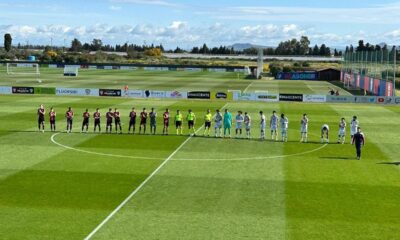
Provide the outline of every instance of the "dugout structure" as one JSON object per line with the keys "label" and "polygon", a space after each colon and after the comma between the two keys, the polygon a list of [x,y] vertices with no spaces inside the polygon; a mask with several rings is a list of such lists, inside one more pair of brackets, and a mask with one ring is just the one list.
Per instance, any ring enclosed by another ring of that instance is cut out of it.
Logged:
{"label": "dugout structure", "polygon": [[396,89],[396,73],[399,72],[397,68],[397,62],[399,57],[398,50],[394,46],[391,50],[384,48],[378,51],[369,51],[347,52],[344,57],[340,77],[342,82],[347,89],[361,89],[379,96],[395,96],[396,94],[395,87]]}

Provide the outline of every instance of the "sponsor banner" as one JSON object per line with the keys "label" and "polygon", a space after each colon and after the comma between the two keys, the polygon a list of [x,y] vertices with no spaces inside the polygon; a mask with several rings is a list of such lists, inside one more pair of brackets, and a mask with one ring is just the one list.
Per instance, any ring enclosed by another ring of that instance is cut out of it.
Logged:
{"label": "sponsor banner", "polygon": [[396,97],[395,100],[395,104],[400,104],[400,97]]}
{"label": "sponsor banner", "polygon": [[49,63],[48,68],[58,68],[57,64],[50,64]]}
{"label": "sponsor banner", "polygon": [[327,99],[326,100],[327,96],[325,95],[303,95],[303,102],[310,102],[321,103],[325,103]]}
{"label": "sponsor banner", "polygon": [[303,95],[301,94],[279,94],[279,101],[287,101],[298,102],[302,102],[303,100]]}
{"label": "sponsor banner", "polygon": [[56,95],[65,96],[99,96],[99,89],[92,89],[74,88],[56,88]]}
{"label": "sponsor banner", "polygon": [[169,68],[167,67],[144,67],[143,69],[146,71],[169,71]]}
{"label": "sponsor banner", "polygon": [[185,68],[184,71],[186,71],[199,72],[203,70],[200,68]]}
{"label": "sponsor banner", "polygon": [[238,101],[256,101],[256,94],[254,93],[246,93],[234,92],[233,95],[234,93],[233,98],[233,100]]}
{"label": "sponsor banner", "polygon": [[156,91],[150,90],[147,90],[143,91],[143,97],[146,98],[165,98],[166,96],[166,92],[164,91]]}
{"label": "sponsor banner", "polygon": [[0,94],[12,94],[12,87],[5,86],[1,86],[0,89]]}
{"label": "sponsor banner", "polygon": [[187,92],[173,91],[168,91],[167,90],[165,98],[166,96],[166,98],[181,99],[187,99],[188,95],[188,93]]}
{"label": "sponsor banner", "polygon": [[97,70],[98,69],[96,65],[90,65],[89,64],[88,69],[94,70]]}
{"label": "sponsor banner", "polygon": [[209,99],[214,100],[233,100],[233,93],[231,92],[217,91],[213,91],[210,96],[211,98]]}
{"label": "sponsor banner", "polygon": [[224,68],[209,68],[208,71],[211,72],[226,72],[226,69]]}
{"label": "sponsor banner", "polygon": [[330,95],[325,98],[327,98],[326,100],[327,102],[338,103],[351,103],[355,102],[355,97],[353,96],[332,96]]}
{"label": "sponsor banner", "polygon": [[316,80],[318,79],[318,75],[317,72],[291,72],[287,73],[283,72],[279,72],[276,77],[276,79],[281,80]]}
{"label": "sponsor banner", "polygon": [[65,65],[65,68],[70,68],[75,69],[73,68],[80,69],[81,67],[81,65]]}
{"label": "sponsor banner", "polygon": [[32,87],[12,87],[12,93],[15,94],[34,94],[34,88]]}
{"label": "sponsor banner", "polygon": [[279,102],[279,95],[277,94],[258,93],[256,93],[255,96],[255,100],[257,101],[274,102]]}
{"label": "sponsor banner", "polygon": [[187,98],[190,99],[211,99],[211,93],[208,91],[197,91],[193,92],[188,92],[187,94]]}
{"label": "sponsor banner", "polygon": [[122,95],[122,90],[118,89],[99,89],[99,96],[112,97],[121,97]]}
{"label": "sponsor banner", "polygon": [[123,91],[123,95],[127,97],[134,98],[143,98],[144,96],[143,91],[141,90],[127,90],[129,91],[121,90]]}
{"label": "sponsor banner", "polygon": [[55,95],[56,93],[56,88],[47,88],[39,87],[35,87],[34,89],[34,93],[37,94],[44,94]]}
{"label": "sponsor banner", "polygon": [[113,68],[113,66],[104,66],[104,70],[112,70]]}
{"label": "sponsor banner", "polygon": [[378,104],[400,104],[400,98],[398,97],[377,97],[376,102]]}
{"label": "sponsor banner", "polygon": [[354,96],[354,102],[357,103],[376,103],[377,101],[377,97],[373,96]]}
{"label": "sponsor banner", "polygon": [[137,67],[129,66],[122,66],[121,65],[120,70],[137,70]]}

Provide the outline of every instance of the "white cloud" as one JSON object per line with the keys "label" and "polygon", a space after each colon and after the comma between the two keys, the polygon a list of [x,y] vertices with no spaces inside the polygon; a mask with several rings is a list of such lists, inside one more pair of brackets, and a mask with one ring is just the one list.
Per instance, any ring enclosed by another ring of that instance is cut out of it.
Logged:
{"label": "white cloud", "polygon": [[84,42],[89,42],[94,38],[100,38],[106,43],[122,43],[128,40],[133,43],[141,44],[142,42],[153,43],[157,44],[162,42],[165,46],[174,47],[178,46],[185,47],[190,47],[206,43],[211,46],[228,45],[239,42],[243,43],[248,42],[262,45],[275,46],[281,41],[295,38],[299,38],[303,35],[309,36],[312,44],[318,44],[325,43],[331,46],[336,46],[356,44],[360,38],[371,43],[375,43],[386,42],[390,44],[395,43],[400,36],[400,29],[396,29],[386,32],[373,34],[361,31],[352,34],[342,35],[326,32],[319,32],[315,29],[311,28],[305,28],[296,24],[286,24],[282,25],[274,24],[245,25],[234,27],[221,23],[217,23],[206,26],[192,26],[188,23],[183,21],[174,21],[169,24],[164,26],[156,26],[143,24],[133,25],[119,25],[113,26],[106,24],[97,24],[88,26],[48,25],[35,26],[29,25],[0,25],[0,33],[11,33],[15,43],[28,40],[32,43],[46,44],[49,38],[53,38],[55,44],[62,44],[63,39],[71,40],[77,38]]}
{"label": "white cloud", "polygon": [[119,6],[112,5],[108,8],[113,11],[118,11],[122,9],[120,6]]}

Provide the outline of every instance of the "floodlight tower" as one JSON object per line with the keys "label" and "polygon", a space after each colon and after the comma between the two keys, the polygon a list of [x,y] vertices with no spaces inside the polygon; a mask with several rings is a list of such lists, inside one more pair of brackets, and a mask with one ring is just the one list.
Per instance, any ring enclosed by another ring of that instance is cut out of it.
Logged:
{"label": "floodlight tower", "polygon": [[257,69],[257,73],[256,76],[258,80],[260,78],[263,71],[264,63],[263,49],[261,48],[259,48],[258,51]]}

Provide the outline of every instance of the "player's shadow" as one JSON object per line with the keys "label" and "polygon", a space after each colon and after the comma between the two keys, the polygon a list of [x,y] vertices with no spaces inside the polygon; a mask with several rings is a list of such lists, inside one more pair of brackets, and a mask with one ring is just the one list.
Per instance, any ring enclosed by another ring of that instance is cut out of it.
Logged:
{"label": "player's shadow", "polygon": [[400,162],[381,162],[376,164],[385,165],[391,165],[400,166]]}
{"label": "player's shadow", "polygon": [[356,158],[346,157],[320,157],[320,159],[329,160],[357,160]]}

